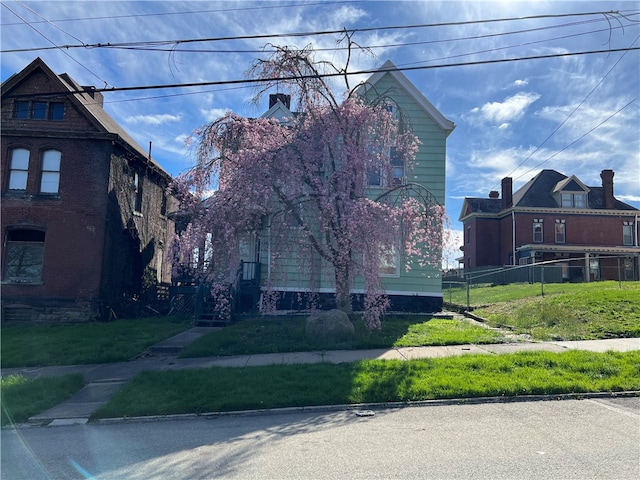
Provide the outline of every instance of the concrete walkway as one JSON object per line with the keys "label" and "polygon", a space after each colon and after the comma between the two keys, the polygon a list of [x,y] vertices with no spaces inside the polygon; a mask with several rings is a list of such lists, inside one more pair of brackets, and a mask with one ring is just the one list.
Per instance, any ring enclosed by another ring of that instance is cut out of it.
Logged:
{"label": "concrete walkway", "polygon": [[86,423],[93,412],[108,402],[113,395],[138,373],[151,370],[159,371],[219,367],[243,367],[280,364],[335,363],[353,362],[366,359],[388,359],[407,360],[419,358],[436,358],[456,355],[475,354],[497,354],[536,350],[559,352],[575,349],[599,352],[640,350],[640,338],[610,339],[606,340],[543,342],[524,342],[482,345],[466,345],[380,349],[300,352],[218,357],[190,358],[176,358],[182,349],[201,336],[216,330],[215,328],[194,327],[154,346],[149,349],[149,356],[126,362],[104,364],[49,367],[2,368],[2,376],[20,374],[29,378],[41,376],[55,376],[70,373],[79,373],[83,375],[87,385],[63,403],[31,418],[29,423],[55,425],[77,423]]}

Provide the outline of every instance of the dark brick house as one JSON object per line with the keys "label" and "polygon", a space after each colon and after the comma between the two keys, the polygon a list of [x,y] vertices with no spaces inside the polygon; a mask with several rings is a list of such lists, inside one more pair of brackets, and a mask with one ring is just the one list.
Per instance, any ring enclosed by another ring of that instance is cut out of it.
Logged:
{"label": "dark brick house", "polygon": [[512,178],[502,179],[502,192],[492,191],[487,198],[465,198],[459,219],[464,225],[463,261],[465,272],[507,265],[522,265],[556,261],[557,271],[562,280],[591,280],[604,279],[639,280],[638,266],[640,253],[638,233],[639,210],[615,198],[613,185],[614,171],[606,170],[601,171],[602,186],[587,186],[575,176],[567,176],[554,170],[543,170],[516,192],[512,192]]}
{"label": "dark brick house", "polygon": [[66,74],[56,74],[39,58],[2,84],[2,164],[2,320],[79,321],[132,313],[125,307],[154,299],[158,285],[171,283],[171,271],[167,255],[174,226],[166,214],[174,200],[164,193],[172,178],[103,110],[103,95],[90,87],[80,86]]}

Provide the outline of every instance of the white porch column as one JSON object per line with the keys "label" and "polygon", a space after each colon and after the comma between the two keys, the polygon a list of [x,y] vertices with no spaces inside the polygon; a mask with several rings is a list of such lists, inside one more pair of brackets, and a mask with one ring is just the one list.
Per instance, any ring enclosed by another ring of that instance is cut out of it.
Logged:
{"label": "white porch column", "polygon": [[585,280],[586,282],[590,282],[590,266],[589,257],[590,257],[589,253],[585,253]]}

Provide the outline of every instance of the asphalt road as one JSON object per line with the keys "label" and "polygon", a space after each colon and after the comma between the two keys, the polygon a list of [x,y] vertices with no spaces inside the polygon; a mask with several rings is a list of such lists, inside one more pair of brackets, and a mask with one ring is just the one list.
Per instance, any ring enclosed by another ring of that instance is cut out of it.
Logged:
{"label": "asphalt road", "polygon": [[341,411],[247,415],[104,425],[80,425],[26,428],[19,430],[4,429],[1,434],[1,477],[13,480],[88,478],[103,479],[197,479],[222,478],[259,479],[508,479],[640,479],[640,397],[631,398],[446,405],[365,411]]}

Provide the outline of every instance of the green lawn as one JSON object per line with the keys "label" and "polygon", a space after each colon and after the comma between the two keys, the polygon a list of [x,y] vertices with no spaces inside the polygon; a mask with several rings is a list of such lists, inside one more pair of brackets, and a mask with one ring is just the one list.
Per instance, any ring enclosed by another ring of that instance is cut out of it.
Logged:
{"label": "green lawn", "polygon": [[2,326],[1,333],[1,368],[31,366],[44,366],[101,363],[124,361],[128,360],[143,352],[146,348],[189,328],[191,324],[188,319],[172,317],[155,317],[139,319],[63,325],[49,324],[21,324]]}
{"label": "green lawn", "polygon": [[185,371],[143,372],[137,376],[113,397],[110,402],[95,413],[93,418],[176,414],[319,405],[422,401],[430,399],[596,392],[614,392],[640,389],[640,352],[614,353],[598,353],[579,351],[556,353],[530,351],[513,354],[493,355],[473,355],[405,361],[375,360],[338,364],[277,365],[241,368],[215,368]]}
{"label": "green lawn", "polygon": [[0,380],[0,386],[2,395],[1,410],[1,425],[26,422],[32,416],[53,407],[72,395],[85,385],[81,374],[71,374],[59,377],[40,377],[32,379],[27,379],[20,375],[11,375]]}
{"label": "green lawn", "polygon": [[[464,321],[445,319],[433,319],[429,317],[404,316],[387,318],[383,321],[381,330],[368,330],[362,320],[354,321],[356,334],[353,341],[320,346],[325,349],[351,349],[384,348],[415,346],[496,343],[504,341],[503,336],[498,332],[477,326]],[[308,351],[319,350],[318,345],[312,345],[305,337],[305,317],[282,317],[279,318],[244,320],[202,337],[186,348],[181,356],[191,357]]]}
{"label": "green lawn", "polygon": [[[485,286],[471,289],[472,305],[483,305],[472,312],[487,320],[490,325],[497,327],[510,327],[517,333],[526,333],[539,340],[559,339],[564,340],[596,339],[629,337],[640,337],[640,282],[625,282],[621,284],[609,281],[578,284],[544,284],[545,295],[541,296],[541,284],[520,284],[500,286]],[[462,304],[466,304],[466,293],[458,291],[452,298]]]}

